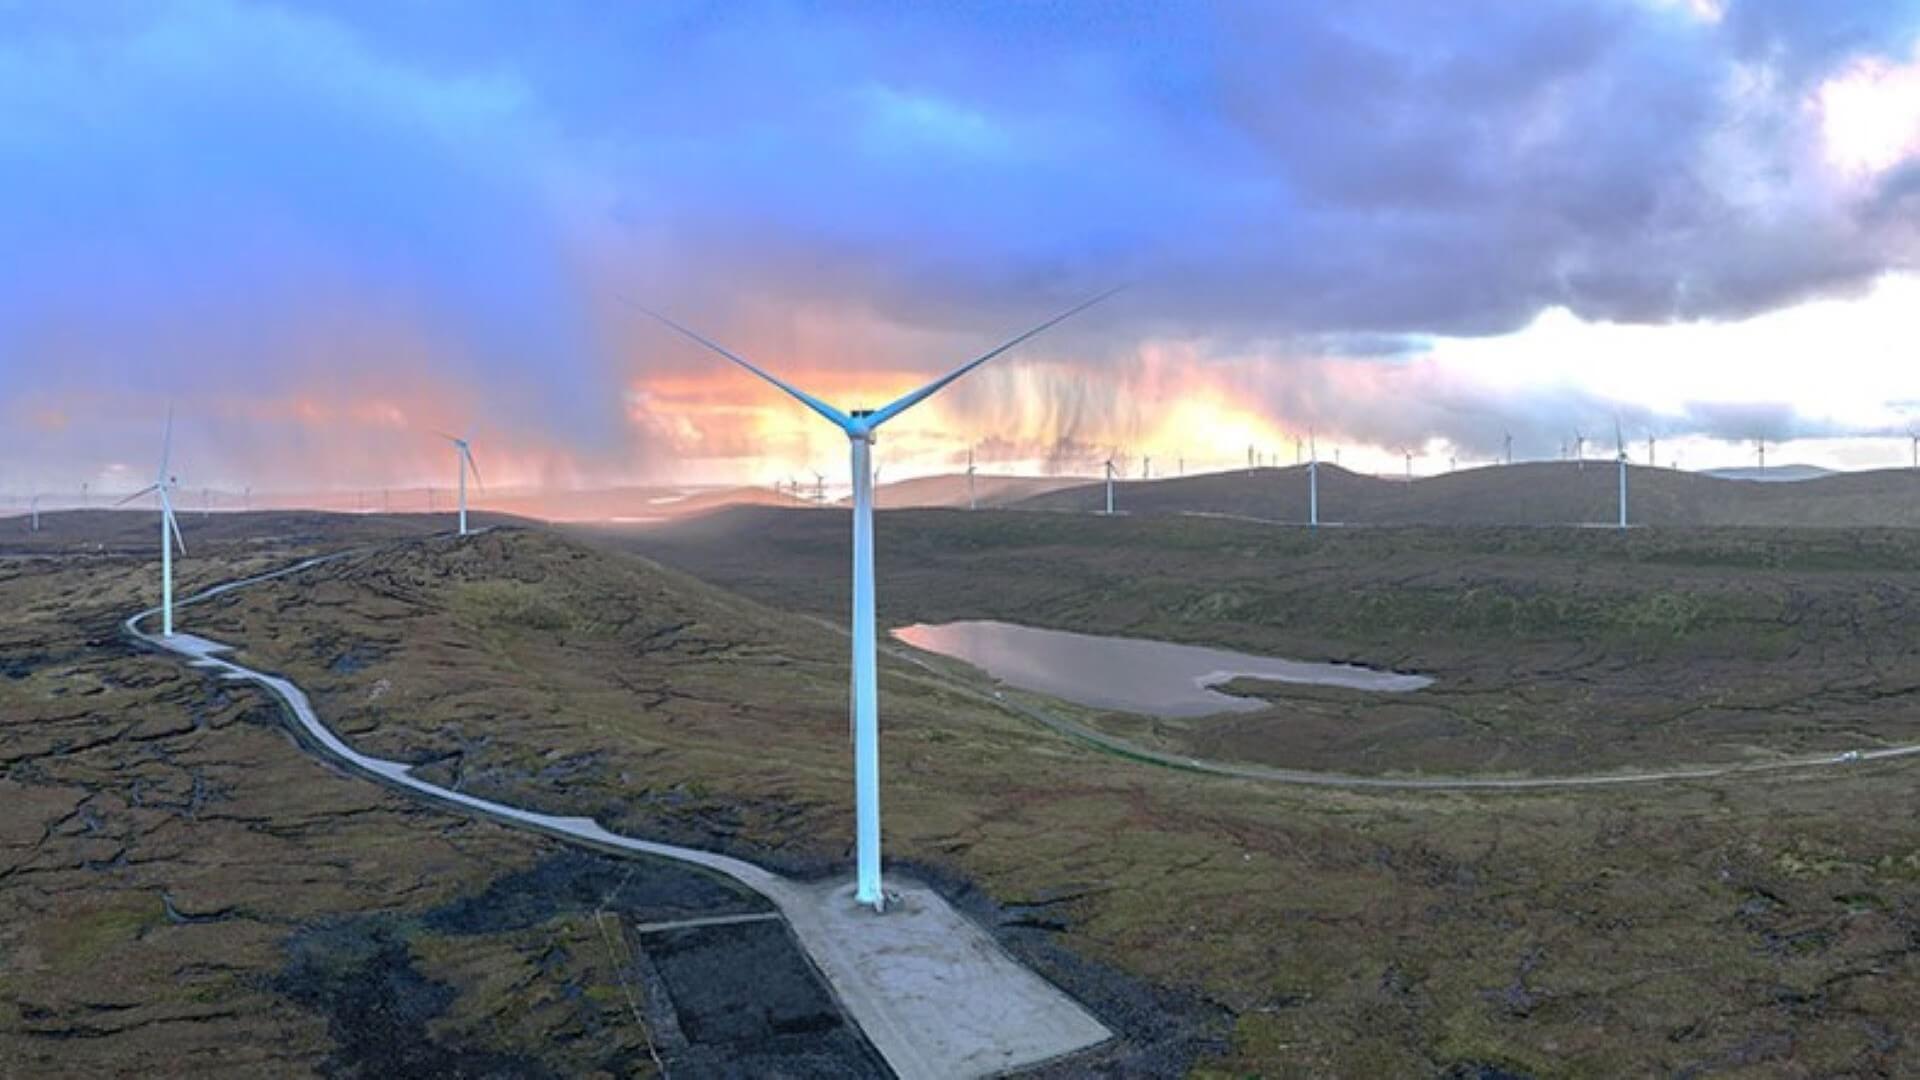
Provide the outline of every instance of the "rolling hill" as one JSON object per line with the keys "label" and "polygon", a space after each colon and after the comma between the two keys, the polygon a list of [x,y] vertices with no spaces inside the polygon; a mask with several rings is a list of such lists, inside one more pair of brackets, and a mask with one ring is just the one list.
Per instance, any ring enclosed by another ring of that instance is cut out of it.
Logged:
{"label": "rolling hill", "polygon": [[[1611,525],[1617,518],[1617,473],[1613,463],[1534,462],[1463,470],[1406,482],[1364,475],[1323,463],[1320,467],[1319,502],[1321,522],[1357,525]],[[1790,484],[1733,480],[1674,470],[1628,466],[1629,518],[1632,524],[1680,526],[1920,526],[1920,473],[1902,469],[1832,474]],[[1116,510],[1131,514],[1215,514],[1284,522],[1307,521],[1308,480],[1306,467],[1292,466],[1151,481],[1122,481],[1116,485]],[[1092,512],[1104,507],[1104,485],[1093,482],[1016,502],[1020,509]]]}

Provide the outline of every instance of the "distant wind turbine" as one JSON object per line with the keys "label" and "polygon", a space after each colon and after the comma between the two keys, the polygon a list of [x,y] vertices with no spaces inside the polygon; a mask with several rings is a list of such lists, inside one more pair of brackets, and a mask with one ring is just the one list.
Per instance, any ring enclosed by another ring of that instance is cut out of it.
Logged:
{"label": "distant wind turbine", "polygon": [[1760,437],[1756,442],[1759,472],[1764,474],[1765,470],[1765,458],[1766,446],[1764,437]]}
{"label": "distant wind turbine", "polygon": [[1116,470],[1112,456],[1104,462],[1106,514],[1111,516],[1114,512],[1114,482]]}
{"label": "distant wind turbine", "polygon": [[1512,437],[1510,431],[1504,433],[1504,460],[1506,465],[1511,465],[1513,460],[1512,455]]}
{"label": "distant wind turbine", "polygon": [[1575,456],[1578,468],[1584,469],[1584,451],[1585,435],[1576,429],[1575,436]]}
{"label": "distant wind turbine", "polygon": [[163,453],[155,483],[121,500],[117,505],[124,505],[151,493],[157,494],[161,512],[160,530],[162,565],[162,633],[165,638],[173,636],[173,600],[172,555],[175,544],[179,547],[181,554],[185,555],[184,542],[178,527],[169,491],[175,481],[169,475],[172,420],[172,414],[169,410],[163,443]]}
{"label": "distant wind turbine", "polygon": [[1410,449],[1403,449],[1403,453],[1405,460],[1405,475],[1408,482],[1412,480],[1411,464],[1413,457],[1412,453]]}
{"label": "distant wind turbine", "polygon": [[31,496],[30,503],[30,531],[37,533],[40,529],[40,518],[38,506],[41,497],[37,493]]}
{"label": "distant wind turbine", "polygon": [[1151,479],[1151,456],[1143,456],[1143,468],[1142,479]]}
{"label": "distant wind turbine", "polygon": [[976,473],[973,448],[969,448],[968,452],[966,473],[968,489],[970,510],[977,510],[977,500],[975,479]]}
{"label": "distant wind turbine", "polygon": [[1920,470],[1920,433],[1910,428],[1908,432],[1912,446],[1913,463],[1912,467],[1917,470]]}
{"label": "distant wind turbine", "polygon": [[447,440],[456,448],[458,484],[458,534],[463,536],[468,534],[467,519],[467,477],[470,471],[476,484],[484,490],[484,485],[477,468],[468,440],[441,432],[441,437]]}
{"label": "distant wind turbine", "polygon": [[816,478],[815,491],[815,499],[816,503],[823,505],[825,500],[824,483],[824,475],[817,471],[813,471]]}
{"label": "distant wind turbine", "polygon": [[1648,438],[1648,464],[1649,468],[1656,467],[1657,462],[1656,455],[1656,438],[1654,434],[1649,433]]}
{"label": "distant wind turbine", "polygon": [[1628,472],[1628,454],[1620,426],[1616,418],[1615,424],[1616,434],[1618,481],[1618,527],[1623,530],[1628,526],[1627,494]]}
{"label": "distant wind turbine", "polygon": [[1309,441],[1308,478],[1309,482],[1309,527],[1316,529],[1318,525],[1317,472],[1317,445],[1310,430]]}
{"label": "distant wind turbine", "polygon": [[659,313],[641,307],[648,316],[767,381],[841,429],[849,439],[854,501],[852,532],[853,589],[851,658],[856,795],[856,901],[882,911],[885,900],[881,882],[876,632],[873,551],[873,486],[878,477],[871,466],[872,447],[879,427],[986,362],[1114,294],[1116,288],[1087,299],[1012,338],[933,381],[876,410],[843,411],[779,379],[732,352]]}

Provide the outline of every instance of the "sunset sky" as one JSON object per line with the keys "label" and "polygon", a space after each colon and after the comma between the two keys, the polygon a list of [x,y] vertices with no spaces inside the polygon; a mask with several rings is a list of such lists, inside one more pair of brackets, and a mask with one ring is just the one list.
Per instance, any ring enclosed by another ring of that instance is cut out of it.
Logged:
{"label": "sunset sky", "polygon": [[1128,290],[976,374],[887,429],[877,452],[886,479],[956,469],[971,445],[988,471],[1090,472],[1111,452],[1194,469],[1243,462],[1250,445],[1290,463],[1305,431],[1352,468],[1393,470],[1408,447],[1424,473],[1495,456],[1507,431],[1519,456],[1553,458],[1576,429],[1610,445],[1616,418],[1640,456],[1657,433],[1661,463],[1693,468],[1752,463],[1754,438],[1791,443],[1768,458],[1851,468],[1905,464],[1920,411],[1920,3],[1667,0],[1316,4],[1046,3],[1000,5],[722,3],[0,3],[0,493],[132,490],[150,476],[169,404],[184,487],[345,490],[449,482],[453,457],[433,431],[469,433],[490,485],[565,488],[636,482],[767,482],[817,469],[844,484],[845,440],[802,408],[648,321],[633,305],[656,307],[844,408],[879,404],[1083,297],[1123,282]]}

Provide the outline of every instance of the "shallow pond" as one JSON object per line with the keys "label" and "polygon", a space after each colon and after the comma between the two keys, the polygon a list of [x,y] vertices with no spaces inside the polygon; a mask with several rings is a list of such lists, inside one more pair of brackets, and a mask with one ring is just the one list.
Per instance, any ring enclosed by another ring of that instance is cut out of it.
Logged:
{"label": "shallow pond", "polygon": [[971,663],[1007,684],[1089,706],[1167,717],[1190,717],[1228,711],[1253,711],[1267,706],[1262,700],[1228,695],[1211,687],[1243,676],[1283,682],[1333,686],[1377,692],[1408,692],[1432,684],[1426,676],[1386,672],[1353,665],[1297,661],[1145,639],[1098,636],[1034,628],[994,621],[962,621],[942,624],[917,624],[892,631],[894,637],[914,647]]}

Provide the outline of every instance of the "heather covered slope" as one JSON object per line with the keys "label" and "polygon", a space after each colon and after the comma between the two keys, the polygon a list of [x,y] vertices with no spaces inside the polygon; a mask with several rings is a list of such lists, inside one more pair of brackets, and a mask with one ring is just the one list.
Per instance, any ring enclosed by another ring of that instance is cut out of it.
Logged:
{"label": "heather covered slope", "polygon": [[[1609,525],[1618,521],[1618,470],[1610,461],[1524,463],[1472,468],[1408,481],[1358,474],[1324,462],[1319,468],[1319,510],[1322,523],[1464,525]],[[1629,522],[1639,525],[1684,526],[1920,526],[1920,471],[1898,470],[1835,474],[1793,483],[1765,483],[1629,465]],[[1120,481],[1115,488],[1116,510],[1131,514],[1199,513],[1244,516],[1282,522],[1305,522],[1308,518],[1307,468],[1291,466],[1147,481]],[[1105,508],[1105,485],[1088,484],[1019,501],[1017,508],[1090,512]]]}
{"label": "heather covered slope", "polygon": [[[1120,1027],[1155,1069],[1185,1057],[1169,1029],[1206,1031],[1207,1001],[1225,1010],[1232,1038],[1199,1062],[1238,1073],[1425,1075],[1487,1064],[1538,1075],[1668,1072],[1745,1062],[1762,1071],[1904,1070],[1913,1051],[1920,831],[1910,816],[1874,812],[1907,797],[1912,772],[1901,765],[1627,791],[1468,796],[1304,790],[1209,777],[1099,754],[992,706],[967,679],[891,659],[881,665],[888,852],[941,879],[969,881],[995,903],[977,908],[1017,950]],[[545,535],[510,533],[397,549],[232,600],[218,615],[255,662],[295,674],[368,745],[397,757],[410,747],[446,780],[539,806],[589,809],[632,832],[727,848],[791,870],[847,870],[849,822],[843,639],[822,623],[700,586],[649,563]],[[743,588],[782,607],[812,608],[761,579]],[[813,576],[812,561],[763,562],[760,575]],[[922,555],[983,540],[940,535],[909,547]],[[815,538],[787,535],[771,542],[787,555],[815,550]],[[1032,522],[1041,516],[944,513],[934,517]],[[1015,593],[1033,578],[1007,577],[975,593]],[[883,564],[883,598],[906,591]],[[1138,979],[1174,995],[1147,1004]],[[887,516],[881,550],[903,547]],[[840,514],[772,514],[829,523]]]}

